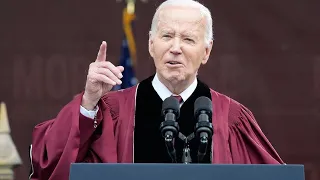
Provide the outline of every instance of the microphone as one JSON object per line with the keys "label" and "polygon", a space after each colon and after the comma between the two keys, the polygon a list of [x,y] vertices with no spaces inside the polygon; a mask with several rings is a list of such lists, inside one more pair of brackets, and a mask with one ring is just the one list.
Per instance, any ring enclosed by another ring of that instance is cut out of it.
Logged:
{"label": "microphone", "polygon": [[213,135],[213,127],[211,122],[210,124],[210,120],[212,120],[212,103],[210,99],[204,96],[200,96],[202,97],[197,98],[194,104],[194,114],[197,121],[195,129],[196,137],[200,138],[200,143],[198,151],[198,162],[202,161],[203,157],[205,156],[208,143],[208,141]]}
{"label": "microphone", "polygon": [[176,123],[176,119],[178,119],[180,115],[180,110],[179,103],[176,98],[175,98],[171,96],[165,99],[162,105],[162,114],[164,117],[164,121],[161,123],[160,128],[161,134],[164,139],[165,139],[165,143],[167,147],[168,153],[171,157],[172,161],[176,163],[176,152],[174,146],[173,140],[178,134],[179,130],[179,126],[177,122]]}

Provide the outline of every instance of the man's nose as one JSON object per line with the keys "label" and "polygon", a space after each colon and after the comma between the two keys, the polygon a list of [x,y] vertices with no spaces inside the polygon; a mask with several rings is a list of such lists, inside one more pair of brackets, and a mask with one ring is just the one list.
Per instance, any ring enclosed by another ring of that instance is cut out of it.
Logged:
{"label": "man's nose", "polygon": [[179,38],[175,38],[172,43],[172,45],[170,51],[172,54],[177,55],[181,54],[182,53],[181,49],[181,45],[180,40]]}

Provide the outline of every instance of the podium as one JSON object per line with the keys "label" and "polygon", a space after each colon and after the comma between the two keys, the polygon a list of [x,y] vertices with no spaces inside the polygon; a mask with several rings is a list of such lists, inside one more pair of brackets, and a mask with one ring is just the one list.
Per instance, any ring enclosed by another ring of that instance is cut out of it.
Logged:
{"label": "podium", "polygon": [[98,163],[90,164],[92,163],[76,163],[71,165],[70,174],[70,180],[305,180],[304,173],[304,165],[258,165],[226,164],[152,164],[120,164]]}

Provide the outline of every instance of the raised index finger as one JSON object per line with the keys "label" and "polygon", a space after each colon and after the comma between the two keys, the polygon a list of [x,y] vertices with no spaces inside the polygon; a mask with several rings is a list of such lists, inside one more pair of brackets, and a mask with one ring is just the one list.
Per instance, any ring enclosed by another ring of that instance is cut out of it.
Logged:
{"label": "raised index finger", "polygon": [[99,62],[106,61],[106,57],[107,45],[105,41],[103,41],[100,47],[97,57],[96,62]]}

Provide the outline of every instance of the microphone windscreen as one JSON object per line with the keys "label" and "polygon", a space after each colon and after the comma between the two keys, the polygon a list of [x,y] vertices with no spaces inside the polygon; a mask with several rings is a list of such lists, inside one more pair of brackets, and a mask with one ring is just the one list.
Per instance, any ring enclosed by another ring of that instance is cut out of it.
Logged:
{"label": "microphone windscreen", "polygon": [[171,96],[167,98],[163,101],[162,106],[162,114],[165,115],[168,110],[173,110],[173,112],[176,116],[176,118],[179,118],[180,112],[180,107],[179,103],[177,99]]}
{"label": "microphone windscreen", "polygon": [[199,115],[200,111],[206,111],[211,118],[212,112],[212,102],[208,97],[202,96],[198,98],[197,98],[194,104],[194,114],[196,118]]}

